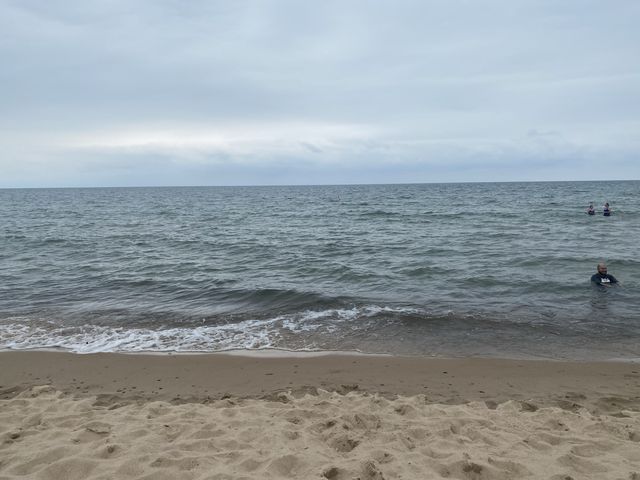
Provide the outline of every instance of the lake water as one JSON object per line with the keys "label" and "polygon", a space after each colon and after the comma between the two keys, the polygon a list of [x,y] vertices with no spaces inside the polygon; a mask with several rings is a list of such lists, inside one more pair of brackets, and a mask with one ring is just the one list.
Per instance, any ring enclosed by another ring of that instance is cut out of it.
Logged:
{"label": "lake water", "polygon": [[[415,355],[593,359],[640,359],[640,181],[614,182],[493,183],[338,186],[52,189],[0,189],[0,349],[60,348],[78,352],[115,351],[215,351],[243,348],[278,348],[294,350],[334,350]],[[606,289],[591,286],[589,280],[599,260],[605,260],[623,287]],[[613,207],[612,217],[585,215],[589,201],[601,212],[605,200]]]}

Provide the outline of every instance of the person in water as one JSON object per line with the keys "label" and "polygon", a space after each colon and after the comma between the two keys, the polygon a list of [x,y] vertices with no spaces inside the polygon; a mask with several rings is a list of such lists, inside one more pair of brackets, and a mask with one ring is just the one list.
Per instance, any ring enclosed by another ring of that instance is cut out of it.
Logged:
{"label": "person in water", "polygon": [[590,204],[587,210],[587,214],[590,215],[595,215],[595,211],[594,208],[593,203],[590,203]]}
{"label": "person in water", "polygon": [[607,201],[604,205],[603,210],[603,215],[606,216],[610,216],[611,214],[611,210],[608,202]]}
{"label": "person in water", "polygon": [[597,285],[605,286],[609,286],[620,283],[614,276],[607,273],[607,268],[606,263],[602,262],[597,265],[597,273],[591,276],[591,282]]}

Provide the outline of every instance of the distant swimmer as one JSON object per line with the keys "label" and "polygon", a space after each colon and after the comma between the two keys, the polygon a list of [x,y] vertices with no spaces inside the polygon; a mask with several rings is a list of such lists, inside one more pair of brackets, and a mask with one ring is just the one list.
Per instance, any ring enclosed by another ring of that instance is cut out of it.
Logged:
{"label": "distant swimmer", "polygon": [[609,286],[619,283],[615,277],[607,273],[607,267],[605,263],[602,262],[597,265],[597,273],[591,276],[591,282],[597,285],[605,286]]}
{"label": "distant swimmer", "polygon": [[603,210],[603,215],[606,216],[611,216],[611,210],[608,202],[607,201],[604,205]]}
{"label": "distant swimmer", "polygon": [[595,215],[595,210],[593,204],[594,203],[590,203],[590,204],[587,210],[587,214],[590,215]]}

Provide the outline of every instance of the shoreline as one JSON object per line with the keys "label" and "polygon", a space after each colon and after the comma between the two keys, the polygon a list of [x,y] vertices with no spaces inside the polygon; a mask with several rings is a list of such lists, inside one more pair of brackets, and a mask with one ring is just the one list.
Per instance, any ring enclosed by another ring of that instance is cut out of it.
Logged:
{"label": "shoreline", "polygon": [[410,357],[371,354],[323,352],[291,355],[285,351],[262,353],[240,351],[217,353],[100,353],[82,354],[39,350],[35,351],[0,351],[0,398],[6,398],[33,387],[47,385],[66,394],[86,396],[109,395],[126,400],[194,401],[231,395],[240,398],[259,398],[281,392],[301,394],[323,390],[342,393],[355,390],[389,397],[423,395],[432,403],[462,403],[472,401],[483,401],[497,404],[510,400],[526,401],[534,400],[546,405],[562,404],[580,392],[578,405],[597,410],[603,407],[602,397],[626,398],[625,404],[635,404],[640,410],[640,365],[633,362],[604,361],[590,362],[575,361],[472,358]]}
{"label": "shoreline", "polygon": [[617,357],[590,359],[582,358],[563,358],[528,355],[529,356],[459,355],[443,355],[437,354],[425,355],[417,354],[413,355],[407,354],[364,352],[353,350],[291,350],[280,348],[271,348],[249,349],[236,348],[225,350],[210,351],[190,350],[164,350],[106,351],[84,352],[55,347],[36,347],[15,349],[9,348],[0,349],[0,353],[33,352],[63,353],[82,356],[89,355],[99,355],[164,356],[195,356],[224,355],[255,358],[309,358],[333,356],[351,356],[397,358],[455,360],[474,360],[519,361],[530,361],[576,363],[586,364],[593,363],[611,363],[640,364],[640,357]]}
{"label": "shoreline", "polygon": [[160,351],[148,350],[126,351],[113,351],[79,352],[56,347],[44,348],[35,347],[33,348],[11,349],[0,349],[0,353],[11,352],[36,352],[65,353],[82,356],[99,354],[157,356],[173,356],[227,355],[234,356],[268,358],[295,358],[318,357],[337,355],[342,356],[373,356],[392,357],[397,355],[383,353],[368,353],[356,351],[328,350],[291,350],[276,348],[248,349],[235,349],[212,351],[187,350],[183,351],[174,351],[166,350]]}

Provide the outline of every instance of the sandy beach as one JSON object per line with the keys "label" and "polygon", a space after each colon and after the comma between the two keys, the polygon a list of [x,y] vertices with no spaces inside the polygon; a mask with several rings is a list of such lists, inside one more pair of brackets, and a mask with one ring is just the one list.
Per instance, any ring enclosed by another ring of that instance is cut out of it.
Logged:
{"label": "sandy beach", "polygon": [[34,352],[0,352],[0,479],[261,479],[265,478],[388,479],[454,478],[459,479],[640,479],[640,364],[616,362],[593,363],[482,359],[452,359],[351,355],[291,356],[78,354]]}

